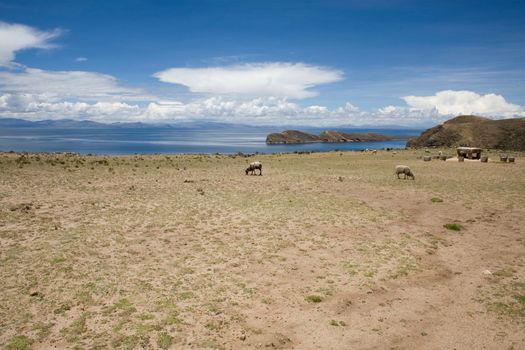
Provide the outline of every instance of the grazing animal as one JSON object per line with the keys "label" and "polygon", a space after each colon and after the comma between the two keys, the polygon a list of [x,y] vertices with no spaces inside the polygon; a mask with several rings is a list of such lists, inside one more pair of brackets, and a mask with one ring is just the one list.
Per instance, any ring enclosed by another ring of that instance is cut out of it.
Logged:
{"label": "grazing animal", "polygon": [[260,162],[256,161],[249,164],[248,168],[246,168],[245,172],[247,176],[250,171],[252,176],[253,174],[254,176],[256,170],[258,169],[260,173],[259,174],[261,177],[262,175],[262,165]]}
{"label": "grazing animal", "polygon": [[395,169],[394,175],[397,175],[398,180],[400,178],[399,176],[400,174],[404,174],[404,179],[407,179],[407,177],[411,177],[414,181],[415,179],[415,177],[411,170],[408,166],[404,165],[397,165]]}

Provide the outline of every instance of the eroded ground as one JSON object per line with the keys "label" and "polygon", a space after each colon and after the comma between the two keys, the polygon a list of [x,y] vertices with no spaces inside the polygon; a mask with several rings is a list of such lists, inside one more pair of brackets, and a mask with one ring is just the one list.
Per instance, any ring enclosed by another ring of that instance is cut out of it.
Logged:
{"label": "eroded ground", "polygon": [[[392,349],[525,349],[525,297],[525,162],[519,153],[515,164],[482,163],[421,162],[419,151],[381,152],[377,154],[348,152],[301,155],[270,155],[247,158],[223,156],[149,156],[105,157],[41,154],[0,154],[0,344],[7,349],[199,348]],[[411,165],[417,180],[397,180],[392,172],[396,164]],[[255,158],[263,163],[263,176],[245,176],[244,167]],[[458,224],[459,231],[444,228],[445,224]]]}

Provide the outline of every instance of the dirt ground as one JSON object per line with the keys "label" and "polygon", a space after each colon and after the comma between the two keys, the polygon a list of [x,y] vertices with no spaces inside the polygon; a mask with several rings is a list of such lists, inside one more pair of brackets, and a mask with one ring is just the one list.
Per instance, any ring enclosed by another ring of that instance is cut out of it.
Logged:
{"label": "dirt ground", "polygon": [[[489,154],[490,163],[422,161],[423,151],[408,150],[393,152],[339,152],[304,154],[262,155],[251,157],[216,155],[95,156],[0,153],[0,345],[6,349],[208,349],[525,349],[525,154],[517,153],[514,165],[497,162],[497,153]],[[411,166],[416,180],[398,179],[392,174],[397,163]],[[246,176],[243,169],[254,159],[263,163],[263,176]]]}

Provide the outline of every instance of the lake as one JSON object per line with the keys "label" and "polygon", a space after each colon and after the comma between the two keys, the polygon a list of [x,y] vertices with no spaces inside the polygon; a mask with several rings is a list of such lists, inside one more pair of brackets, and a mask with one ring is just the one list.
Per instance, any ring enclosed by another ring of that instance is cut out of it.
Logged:
{"label": "lake", "polygon": [[[0,150],[5,151],[52,152],[72,152],[111,155],[167,153],[241,153],[277,153],[284,152],[350,150],[394,148],[404,148],[407,140],[400,140],[377,142],[321,143],[290,145],[267,145],[265,141],[267,134],[273,132],[281,132],[283,128],[238,126],[232,127],[155,127],[133,128],[113,127],[109,126],[102,128],[64,129],[21,127],[0,129]],[[361,133],[372,132],[380,133],[391,136],[418,136],[422,130],[406,129],[381,129],[361,128],[343,129],[337,128],[338,131]],[[301,130],[317,134],[326,129],[306,128]]]}

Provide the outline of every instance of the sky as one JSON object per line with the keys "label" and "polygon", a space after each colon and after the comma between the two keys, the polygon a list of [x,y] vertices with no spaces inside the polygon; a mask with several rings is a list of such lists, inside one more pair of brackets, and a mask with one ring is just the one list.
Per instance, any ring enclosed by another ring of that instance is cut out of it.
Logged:
{"label": "sky", "polygon": [[0,0],[0,116],[35,120],[63,118],[104,122],[128,122],[173,123],[189,121],[207,121],[262,125],[309,125],[313,126],[372,125],[426,126],[436,124],[460,114],[475,114],[497,119],[525,116],[525,1],[335,0],[198,0],[180,1],[140,0],[84,1]]}

